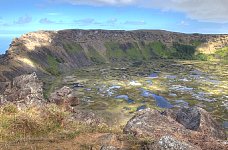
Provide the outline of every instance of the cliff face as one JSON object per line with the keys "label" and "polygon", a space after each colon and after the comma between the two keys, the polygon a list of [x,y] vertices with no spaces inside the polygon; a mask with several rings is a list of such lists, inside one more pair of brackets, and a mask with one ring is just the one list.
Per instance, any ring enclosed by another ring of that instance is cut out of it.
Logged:
{"label": "cliff face", "polygon": [[197,52],[212,53],[218,49],[228,46],[228,35],[213,35],[191,34],[186,34],[154,30],[122,31],[94,30],[64,30],[60,31],[42,31],[34,32],[23,35],[19,38],[14,39],[11,44],[9,49],[6,54],[0,57],[0,82],[4,82],[16,76],[26,73],[37,72],[38,76],[51,74],[53,75],[57,75],[75,68],[114,61],[130,61],[147,60],[155,58],[172,58],[178,56],[187,58],[191,55],[193,55]]}

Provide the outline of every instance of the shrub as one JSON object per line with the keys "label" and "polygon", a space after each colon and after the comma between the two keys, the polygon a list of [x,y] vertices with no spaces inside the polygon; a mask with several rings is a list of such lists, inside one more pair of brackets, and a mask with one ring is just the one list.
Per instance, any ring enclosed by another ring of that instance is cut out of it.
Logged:
{"label": "shrub", "polygon": [[208,56],[206,54],[200,53],[196,55],[195,54],[194,59],[203,61],[207,61],[208,60]]}
{"label": "shrub", "polygon": [[174,43],[173,46],[176,51],[177,52],[173,53],[173,57],[175,58],[182,59],[193,59],[194,57],[194,55],[196,51],[196,47],[191,45],[180,44],[178,43]]}

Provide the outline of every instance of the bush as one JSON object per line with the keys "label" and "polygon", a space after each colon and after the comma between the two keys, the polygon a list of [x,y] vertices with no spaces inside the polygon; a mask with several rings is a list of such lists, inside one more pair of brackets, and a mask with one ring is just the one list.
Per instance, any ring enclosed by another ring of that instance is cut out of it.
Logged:
{"label": "bush", "polygon": [[196,51],[196,47],[191,45],[179,44],[180,43],[175,43],[174,42],[173,47],[176,51],[177,52],[173,53],[173,57],[175,58],[182,59],[193,59],[194,57],[194,55]]}
{"label": "bush", "polygon": [[195,54],[194,59],[203,61],[207,61],[208,60],[208,56],[206,54],[200,53],[196,55]]}

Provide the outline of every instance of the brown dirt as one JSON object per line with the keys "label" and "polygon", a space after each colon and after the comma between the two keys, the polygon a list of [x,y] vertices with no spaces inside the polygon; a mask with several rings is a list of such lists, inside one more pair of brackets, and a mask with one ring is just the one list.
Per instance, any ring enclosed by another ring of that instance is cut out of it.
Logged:
{"label": "brown dirt", "polygon": [[72,139],[60,140],[51,139],[35,140],[30,140],[21,142],[7,143],[1,143],[0,145],[0,149],[3,150],[100,150],[101,146],[104,145],[109,145],[116,146],[120,148],[124,147],[124,146],[123,142],[119,141],[115,138],[107,138],[112,134],[106,133],[86,133],[88,134],[83,134],[76,137]]}

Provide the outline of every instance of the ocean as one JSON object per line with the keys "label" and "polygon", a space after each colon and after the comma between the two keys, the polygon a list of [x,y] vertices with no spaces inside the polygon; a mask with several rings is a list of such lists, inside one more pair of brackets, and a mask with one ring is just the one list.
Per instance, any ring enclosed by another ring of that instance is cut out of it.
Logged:
{"label": "ocean", "polygon": [[7,49],[8,51],[9,46],[13,39],[13,37],[1,37],[0,35],[0,54],[4,54],[6,51]]}

